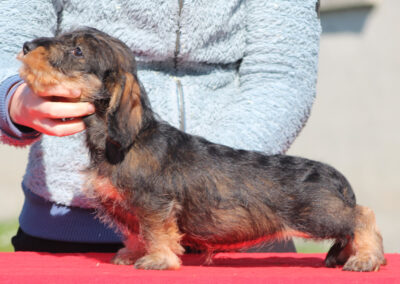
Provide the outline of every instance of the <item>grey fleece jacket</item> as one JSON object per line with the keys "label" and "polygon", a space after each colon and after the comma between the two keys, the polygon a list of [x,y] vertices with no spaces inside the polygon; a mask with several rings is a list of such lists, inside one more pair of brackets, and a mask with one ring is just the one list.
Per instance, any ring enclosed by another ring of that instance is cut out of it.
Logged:
{"label": "grey fleece jacket", "polygon": [[[189,133],[203,136],[211,141],[238,148],[261,151],[272,154],[285,152],[306,122],[315,96],[319,42],[321,29],[316,10],[317,0],[153,0],[147,1],[125,0],[35,0],[25,1],[1,0],[0,5],[0,106],[0,141],[17,146],[31,145],[29,161],[22,185],[27,198],[20,219],[21,228],[32,235],[51,239],[79,241],[117,241],[116,237],[102,231],[101,225],[93,225],[89,202],[82,193],[83,177],[81,171],[88,163],[88,153],[84,146],[84,133],[61,138],[42,135],[36,132],[22,132],[11,121],[7,110],[13,87],[22,80],[17,76],[19,65],[15,58],[24,42],[40,36],[49,36],[81,26],[91,26],[122,39],[135,53],[138,63],[138,76],[148,93],[154,110],[164,120]],[[82,227],[90,228],[96,233],[82,233]],[[87,217],[88,223],[79,223]],[[97,231],[90,226],[98,226]]]}

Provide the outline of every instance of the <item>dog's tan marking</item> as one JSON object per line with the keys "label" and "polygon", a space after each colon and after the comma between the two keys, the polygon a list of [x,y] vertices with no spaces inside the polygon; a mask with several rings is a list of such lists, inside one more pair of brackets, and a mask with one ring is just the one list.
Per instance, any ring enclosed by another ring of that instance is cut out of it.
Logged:
{"label": "dog's tan marking", "polygon": [[348,243],[344,253],[350,253],[350,256],[342,269],[353,271],[378,271],[381,265],[386,265],[386,260],[384,257],[382,241],[382,236],[377,228],[374,214],[372,210],[363,206],[357,205],[356,210],[356,224],[353,241]]}
{"label": "dog's tan marking", "polygon": [[140,228],[140,235],[145,243],[146,255],[135,262],[135,267],[141,269],[154,269],[158,270],[163,269],[179,269],[181,262],[178,256],[184,253],[184,248],[179,244],[182,237],[177,224],[176,211],[180,209],[175,207],[173,203],[167,212],[139,212]]}
{"label": "dog's tan marking", "polygon": [[140,101],[140,88],[137,82],[130,73],[126,73],[126,84],[130,88],[126,87],[121,100],[121,105],[126,105],[131,107],[131,111],[129,112],[129,116],[125,118],[129,120],[131,124],[136,125],[135,129],[140,129],[142,122],[142,107]]}
{"label": "dog's tan marking", "polygon": [[90,183],[91,183],[94,188],[96,195],[100,197],[102,201],[111,200],[115,201],[116,202],[121,202],[125,199],[124,198],[119,191],[111,182],[108,178],[96,175],[96,177],[91,179]]}
{"label": "dog's tan marking", "polygon": [[[86,196],[92,199],[106,211],[102,212],[98,216],[103,222],[112,225],[116,225],[124,236],[128,236],[139,233],[139,226],[138,221],[134,213],[129,211],[125,202],[127,198],[118,188],[114,186],[108,178],[100,176],[94,171],[87,173],[87,177],[84,189]],[[108,216],[113,216],[115,224],[111,224]],[[103,214],[107,212],[107,216]]]}
{"label": "dog's tan marking", "polygon": [[25,55],[19,54],[17,58],[24,63],[20,69],[20,75],[28,84],[31,89],[36,93],[45,91],[45,87],[53,86],[59,84],[63,79],[67,78],[52,68],[48,61],[48,51],[44,47],[40,46],[32,51]]}
{"label": "dog's tan marking", "polygon": [[[48,59],[49,53],[44,47],[40,46],[25,55],[21,53],[16,57],[23,63],[19,71],[20,76],[25,80],[32,91],[39,94],[56,85],[60,85],[70,90],[76,89],[81,90],[81,96],[80,100],[84,101],[92,95],[99,91],[102,85],[102,83],[95,75],[76,72],[68,76],[55,69],[49,64]],[[78,101],[79,99],[69,101]]]}
{"label": "dog's tan marking", "polygon": [[124,242],[125,247],[120,249],[116,254],[111,261],[112,263],[120,265],[133,265],[139,258],[144,256],[146,252],[145,250],[143,241],[139,238],[138,234],[134,234],[129,232],[127,232],[125,236],[126,238]]}
{"label": "dog's tan marking", "polygon": [[[120,144],[130,145],[142,127],[142,107],[140,97],[140,87],[131,73],[126,73],[117,75],[122,77],[114,80],[117,80],[106,84],[111,96],[109,107],[107,111],[107,121],[110,128],[111,126],[111,140],[116,141]],[[121,79],[125,78],[124,81]]]}

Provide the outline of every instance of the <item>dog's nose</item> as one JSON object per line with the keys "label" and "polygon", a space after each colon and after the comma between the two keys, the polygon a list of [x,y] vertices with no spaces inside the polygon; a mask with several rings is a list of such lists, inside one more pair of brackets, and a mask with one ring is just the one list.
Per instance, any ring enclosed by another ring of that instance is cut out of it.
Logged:
{"label": "dog's nose", "polygon": [[23,54],[25,55],[36,48],[38,46],[33,42],[25,42],[23,45]]}

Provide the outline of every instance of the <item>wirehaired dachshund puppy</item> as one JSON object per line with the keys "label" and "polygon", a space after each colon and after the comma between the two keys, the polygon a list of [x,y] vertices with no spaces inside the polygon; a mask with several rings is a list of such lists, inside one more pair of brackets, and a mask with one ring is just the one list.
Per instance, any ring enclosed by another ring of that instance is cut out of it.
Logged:
{"label": "wirehaired dachshund puppy", "polygon": [[83,28],[51,38],[39,38],[24,44],[23,51],[17,56],[23,63],[19,73],[34,91],[42,91],[47,87],[58,84],[82,90],[81,101],[94,103],[96,109],[95,113],[84,118],[86,126],[86,142],[90,155],[90,166],[86,169],[87,179],[85,188],[87,195],[95,200],[101,217],[105,221],[116,225],[124,237],[125,247],[118,252],[111,262],[118,264],[132,264],[139,269],[177,269],[182,264],[178,256],[184,253],[184,244],[206,252],[208,262],[215,251],[235,250],[278,238],[294,236],[317,239],[334,239],[334,244],[326,256],[325,263],[328,267],[343,265],[343,270],[358,271],[375,271],[385,264],[382,238],[376,226],[374,214],[370,209],[356,204],[355,196],[349,183],[343,175],[328,165],[302,158],[283,155],[267,155],[262,153],[235,149],[212,143],[202,138],[185,133],[162,121],[153,113],[145,90],[138,79],[134,55],[124,43],[100,31],[90,28]]}

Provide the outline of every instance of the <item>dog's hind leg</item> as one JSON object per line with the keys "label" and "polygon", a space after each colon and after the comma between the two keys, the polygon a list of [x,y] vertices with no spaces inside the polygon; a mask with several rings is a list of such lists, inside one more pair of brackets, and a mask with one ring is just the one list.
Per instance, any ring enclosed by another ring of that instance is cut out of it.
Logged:
{"label": "dog's hind leg", "polygon": [[174,212],[171,212],[167,218],[157,213],[143,215],[139,217],[141,236],[145,244],[146,254],[135,262],[135,268],[139,269],[154,270],[179,269],[181,261],[178,255],[184,254],[184,248],[179,244],[182,237],[179,230]]}
{"label": "dog's hind leg", "polygon": [[344,265],[342,270],[353,271],[378,271],[381,265],[385,265],[386,261],[384,257],[383,249],[382,238],[376,226],[374,213],[369,208],[357,205],[355,209],[355,222],[353,236],[349,236],[346,240],[341,239],[336,241],[327,254],[325,261],[325,265],[328,267],[334,267],[338,265]]}
{"label": "dog's hind leg", "polygon": [[374,213],[369,208],[357,205],[355,209],[355,220],[353,236],[348,237],[347,241],[337,240],[336,242],[329,251],[325,260],[326,266],[331,267],[344,264],[343,270],[352,271],[375,271],[379,270],[380,266],[387,264],[384,256],[382,238],[376,226]]}
{"label": "dog's hind leg", "polygon": [[382,238],[380,233],[377,228],[374,214],[372,210],[366,207],[357,205],[356,208],[356,220],[353,238],[349,242],[345,249],[349,256],[342,270],[355,271],[375,271],[379,270],[380,266],[387,264],[384,255]]}
{"label": "dog's hind leg", "polygon": [[349,238],[337,240],[329,250],[325,259],[325,265],[328,267],[335,267],[338,265],[342,265],[346,262],[350,255],[351,254],[347,251],[349,247],[348,245],[350,236]]}

